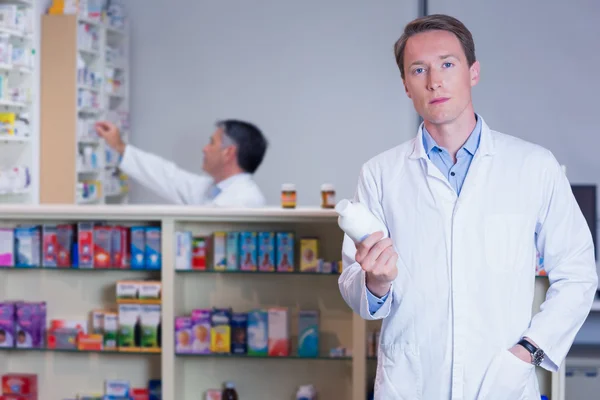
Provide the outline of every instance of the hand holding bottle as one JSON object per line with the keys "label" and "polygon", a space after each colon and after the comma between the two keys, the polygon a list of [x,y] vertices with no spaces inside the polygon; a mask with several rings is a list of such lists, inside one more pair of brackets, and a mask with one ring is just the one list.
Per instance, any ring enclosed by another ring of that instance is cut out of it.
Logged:
{"label": "hand holding bottle", "polygon": [[356,261],[366,273],[366,280],[367,288],[376,296],[381,297],[388,293],[392,283],[398,274],[397,265],[398,256],[393,247],[393,241],[389,238],[384,238],[383,232],[375,232],[359,243],[356,244],[357,250],[355,258]]}
{"label": "hand holding bottle", "polygon": [[335,210],[339,214],[338,223],[341,229],[354,241],[357,250],[355,259],[366,273],[366,281],[367,287],[375,296],[382,297],[389,291],[391,283],[396,277],[398,273],[396,264],[399,257],[394,249],[392,240],[387,237],[387,228],[380,220],[376,218],[366,206],[358,202],[354,203],[344,199],[336,205]]}

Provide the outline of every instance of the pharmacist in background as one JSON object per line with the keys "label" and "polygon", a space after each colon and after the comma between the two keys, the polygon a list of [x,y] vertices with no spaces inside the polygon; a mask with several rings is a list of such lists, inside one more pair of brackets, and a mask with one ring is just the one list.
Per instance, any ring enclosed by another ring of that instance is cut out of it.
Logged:
{"label": "pharmacist in background", "polygon": [[[471,90],[479,81],[480,64],[476,59],[472,35],[460,21],[446,15],[429,15],[409,23],[394,49],[406,93],[424,120],[414,138],[371,158],[361,168],[356,197],[385,226],[364,232],[369,223],[359,223],[356,231],[348,224],[343,248],[344,268],[339,280],[340,293],[353,310],[367,320],[382,319],[374,400],[403,399],[444,400],[491,400],[541,399],[535,366],[554,372],[562,365],[576,335],[590,311],[598,283],[591,232],[574,197],[568,179],[552,153],[538,145],[490,129],[482,117],[474,112]],[[532,316],[536,275],[536,252],[540,253],[550,284],[539,312]]]}
{"label": "pharmacist in background", "polygon": [[201,205],[209,205],[225,207],[261,207],[265,205],[265,198],[252,176],[262,162],[268,146],[267,141],[259,129],[250,123],[236,120],[225,120],[218,123],[209,143],[203,149],[203,169],[209,176],[194,174],[177,167],[174,163],[124,143],[117,127],[112,122],[104,121],[96,123],[96,130],[99,136],[105,139],[106,143],[122,156],[119,168],[126,174],[155,193],[176,204]]}

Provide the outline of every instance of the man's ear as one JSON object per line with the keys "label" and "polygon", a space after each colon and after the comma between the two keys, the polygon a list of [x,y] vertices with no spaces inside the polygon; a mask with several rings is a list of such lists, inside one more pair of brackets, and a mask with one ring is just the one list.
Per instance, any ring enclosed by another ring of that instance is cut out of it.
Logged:
{"label": "man's ear", "polygon": [[480,77],[480,65],[479,61],[475,61],[471,67],[470,68],[471,87],[476,86],[479,81]]}
{"label": "man's ear", "polygon": [[237,159],[237,147],[233,145],[229,146],[227,146],[224,150],[224,155],[227,161]]}

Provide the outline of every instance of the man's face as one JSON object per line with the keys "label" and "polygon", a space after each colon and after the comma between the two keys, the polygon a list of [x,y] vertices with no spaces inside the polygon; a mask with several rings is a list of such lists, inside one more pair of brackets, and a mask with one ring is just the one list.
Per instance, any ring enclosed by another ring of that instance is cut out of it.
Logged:
{"label": "man's face", "polygon": [[471,103],[471,87],[477,84],[479,77],[479,63],[475,62],[470,68],[460,41],[455,35],[446,31],[436,30],[417,34],[409,38],[406,44],[404,54],[404,67],[405,73],[404,84],[407,95],[412,99],[415,109],[424,120],[436,124],[450,123],[460,116]]}
{"label": "man's face", "polygon": [[224,136],[223,130],[221,128],[217,128],[211,137],[209,142],[203,149],[203,170],[213,176],[219,174],[225,164],[231,160],[233,150],[233,146],[223,146],[223,141],[227,140]]}

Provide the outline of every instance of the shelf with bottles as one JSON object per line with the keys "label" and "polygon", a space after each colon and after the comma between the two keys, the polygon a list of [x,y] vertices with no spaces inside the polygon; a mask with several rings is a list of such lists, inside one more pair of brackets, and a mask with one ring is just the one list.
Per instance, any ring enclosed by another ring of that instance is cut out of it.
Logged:
{"label": "shelf with bottles", "polygon": [[21,165],[15,165],[11,167],[0,167],[0,196],[4,196],[25,195],[29,193],[31,184],[31,176],[29,167]]}
{"label": "shelf with bottles", "polygon": [[[80,391],[75,398],[86,400],[120,399],[137,400],[161,400],[161,379],[151,379],[144,383],[143,387],[133,384],[128,380],[121,378],[115,379],[105,379],[103,386],[103,390],[97,391]],[[42,395],[49,395],[42,390],[42,379],[38,378],[38,374],[26,373],[7,373],[0,377],[1,386],[0,399],[13,400],[34,400],[43,399]],[[75,385],[69,385],[70,388]]]}
{"label": "shelf with bottles", "polygon": [[319,255],[320,239],[314,236],[297,238],[296,232],[290,231],[262,231],[220,231],[214,232],[210,235],[195,235],[190,231],[176,231],[176,249],[175,270],[179,273],[191,272],[202,273],[232,273],[298,275],[304,274],[315,275],[340,275],[342,264],[341,260],[326,260]]}
{"label": "shelf with bottles", "polygon": [[13,268],[21,269],[34,268],[57,270],[67,269],[90,270],[160,271],[162,267],[161,246],[162,236],[161,227],[153,224],[145,225],[141,224],[132,226],[119,223],[112,223],[88,221],[76,222],[72,221],[64,223],[48,223],[39,225],[34,223],[18,224],[14,227],[0,227],[0,271]]}
{"label": "shelf with bottles", "polygon": [[267,307],[244,312],[235,312],[230,308],[194,309],[190,315],[175,317],[175,351],[177,356],[209,357],[275,359],[336,360],[350,360],[352,354],[350,349],[338,346],[323,350],[320,344],[319,320],[320,314],[318,310],[298,310],[296,324],[298,331],[296,336],[291,335],[291,310],[286,307]]}

